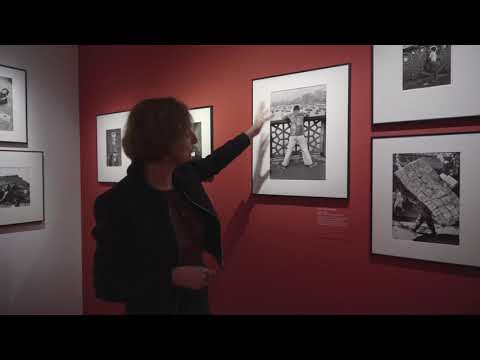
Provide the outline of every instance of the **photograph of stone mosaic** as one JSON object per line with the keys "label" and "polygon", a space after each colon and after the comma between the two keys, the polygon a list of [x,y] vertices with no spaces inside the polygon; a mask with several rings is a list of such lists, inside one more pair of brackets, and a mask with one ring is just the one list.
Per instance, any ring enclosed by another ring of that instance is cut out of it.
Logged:
{"label": "photograph of stone mosaic", "polygon": [[298,180],[326,180],[326,156],[325,152],[326,140],[326,104],[327,88],[325,84],[321,85],[271,92],[271,112],[275,115],[270,124],[270,178],[275,179]]}
{"label": "photograph of stone mosaic", "polygon": [[392,233],[394,239],[407,240],[454,245],[459,245],[460,214],[459,210],[460,170],[460,152],[436,152],[434,153],[407,153],[403,154],[397,153],[393,154]]}
{"label": "photograph of stone mosaic", "polygon": [[451,84],[451,45],[403,45],[403,90],[407,90]]}

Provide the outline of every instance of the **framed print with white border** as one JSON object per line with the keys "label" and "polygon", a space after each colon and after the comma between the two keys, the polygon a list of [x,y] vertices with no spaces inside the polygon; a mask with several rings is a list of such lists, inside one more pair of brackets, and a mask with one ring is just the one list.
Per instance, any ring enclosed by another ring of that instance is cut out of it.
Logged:
{"label": "framed print with white border", "polygon": [[400,257],[480,267],[480,223],[477,218],[480,211],[480,168],[478,164],[478,155],[480,151],[480,132],[387,137],[372,137],[371,246],[372,253]]}
{"label": "framed print with white border", "polygon": [[44,160],[43,152],[37,151],[20,151],[0,150],[0,226],[44,221]]}
{"label": "framed print with white border", "polygon": [[129,113],[128,111],[97,115],[97,158],[98,182],[105,182],[114,183],[120,181],[127,173],[127,167],[131,164],[131,160],[126,155],[123,150],[122,142]]}
{"label": "framed print with white border", "polygon": [[349,198],[349,141],[350,111],[350,81],[351,67],[349,63],[334,66],[260,78],[252,81],[253,122],[258,109],[263,105],[273,113],[274,117],[270,121],[253,140],[252,149],[252,194],[333,198]]}
{"label": "framed print with white border", "polygon": [[0,142],[24,143],[25,145],[28,141],[27,136],[27,74],[26,70],[4,65],[0,65]]}
{"label": "framed print with white border", "polygon": [[372,124],[380,124],[465,117],[466,118],[480,115],[480,103],[477,96],[480,91],[480,45],[372,45],[372,52],[373,69],[372,74]]}

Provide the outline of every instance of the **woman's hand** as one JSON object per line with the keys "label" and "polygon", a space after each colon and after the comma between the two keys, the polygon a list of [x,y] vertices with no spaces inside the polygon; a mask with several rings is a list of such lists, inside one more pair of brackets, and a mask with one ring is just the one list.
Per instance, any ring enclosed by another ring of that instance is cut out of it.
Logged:
{"label": "woman's hand", "polygon": [[181,266],[173,269],[172,272],[172,282],[174,286],[179,287],[188,288],[196,290],[201,289],[209,285],[210,281],[216,276],[216,272],[209,269],[205,267],[199,266]]}
{"label": "woman's hand", "polygon": [[265,104],[266,103],[262,102],[259,107],[257,112],[253,126],[245,132],[249,137],[251,141],[259,132],[260,132],[264,124],[265,123],[273,118],[274,115],[268,110],[265,108]]}

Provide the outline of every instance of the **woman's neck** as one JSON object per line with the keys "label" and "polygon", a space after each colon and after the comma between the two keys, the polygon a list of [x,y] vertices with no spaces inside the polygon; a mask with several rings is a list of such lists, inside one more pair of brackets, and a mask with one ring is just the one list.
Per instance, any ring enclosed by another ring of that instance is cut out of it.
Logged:
{"label": "woman's neck", "polygon": [[175,166],[174,164],[167,160],[162,161],[146,163],[144,173],[145,171],[145,178],[148,184],[158,190],[164,191],[173,189],[172,177]]}

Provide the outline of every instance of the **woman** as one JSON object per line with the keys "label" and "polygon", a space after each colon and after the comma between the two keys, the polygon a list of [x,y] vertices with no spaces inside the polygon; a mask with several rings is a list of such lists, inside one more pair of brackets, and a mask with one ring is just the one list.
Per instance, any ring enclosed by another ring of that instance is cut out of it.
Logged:
{"label": "woman", "polygon": [[198,140],[192,130],[191,117],[187,106],[173,98],[145,99],[130,111],[123,143],[124,151],[132,160],[126,176],[116,186],[99,196],[95,201],[94,212],[96,223],[92,232],[97,244],[94,260],[94,284],[97,297],[104,300],[125,303],[127,314],[209,314],[207,287],[216,273],[202,264],[202,251],[211,254],[219,264],[223,265],[220,236],[220,223],[213,207],[201,183],[211,179],[246,149],[250,145],[252,138],[258,134],[265,122],[271,119],[262,105],[253,126],[225,144],[204,159],[191,160],[192,147]]}

